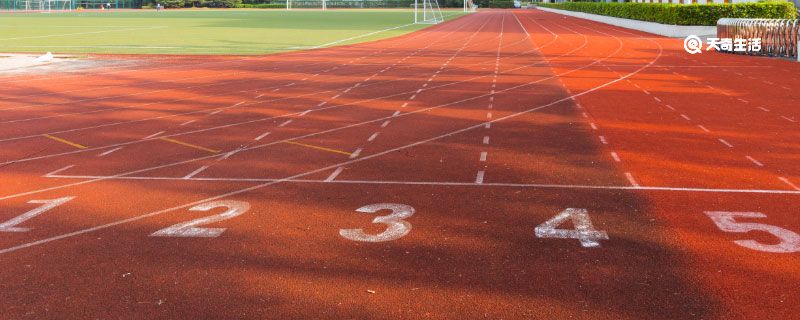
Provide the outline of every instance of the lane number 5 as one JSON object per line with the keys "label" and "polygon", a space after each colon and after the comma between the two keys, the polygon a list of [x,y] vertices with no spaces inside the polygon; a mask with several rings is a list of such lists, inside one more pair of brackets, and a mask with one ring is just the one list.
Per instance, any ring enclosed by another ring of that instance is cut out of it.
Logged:
{"label": "lane number 5", "polygon": [[775,253],[785,253],[800,252],[800,235],[792,231],[779,227],[762,223],[744,222],[738,222],[735,218],[767,218],[765,214],[758,212],[732,212],[708,211],[704,213],[723,231],[737,233],[746,233],[752,231],[761,231],[769,233],[778,238],[781,242],[777,244],[764,244],[754,240],[736,240],[733,242],[740,246],[754,250]]}
{"label": "lane number 5", "polygon": [[363,206],[355,211],[365,213],[375,213],[382,210],[391,210],[391,214],[384,216],[379,216],[373,219],[373,223],[380,224],[384,224],[388,226],[384,232],[376,235],[371,235],[367,234],[361,229],[340,229],[339,233],[341,236],[350,240],[364,242],[382,242],[394,240],[401,238],[409,233],[411,229],[411,224],[403,219],[411,217],[415,213],[415,209],[410,206],[402,204],[381,203]]}

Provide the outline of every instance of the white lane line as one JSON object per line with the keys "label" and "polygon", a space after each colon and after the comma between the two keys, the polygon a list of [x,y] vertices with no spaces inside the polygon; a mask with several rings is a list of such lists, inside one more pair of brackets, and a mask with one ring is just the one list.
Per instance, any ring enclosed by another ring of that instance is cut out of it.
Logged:
{"label": "white lane line", "polygon": [[161,131],[156,133],[155,133],[145,137],[142,139],[148,139],[153,138],[160,135],[164,133],[166,131]]}
{"label": "white lane line", "polygon": [[351,154],[349,158],[352,159],[358,157],[363,149],[362,148],[358,148]]}
{"label": "white lane line", "polygon": [[480,160],[481,162],[485,162],[487,158],[487,152],[483,151],[485,152],[481,152],[480,156]]}
{"label": "white lane line", "polygon": [[491,127],[492,122],[491,124],[491,122],[487,122],[485,125],[486,130],[487,129],[490,129]]}
{"label": "white lane line", "polygon": [[489,136],[484,136],[483,139],[483,144],[489,144],[490,139]]}
{"label": "white lane line", "polygon": [[616,152],[612,152],[610,153],[612,158],[613,158],[615,162],[621,162],[621,160],[617,153]]}
{"label": "white lane line", "polygon": [[221,158],[221,160],[229,159],[231,157],[235,154],[243,150],[241,149],[236,149],[234,150],[233,150],[224,154]]}
{"label": "white lane line", "polygon": [[739,101],[745,103],[749,103],[749,101],[739,98],[736,99]]}
{"label": "white lane line", "polygon": [[662,102],[662,100],[657,97],[654,96],[653,98],[658,102]]}
{"label": "white lane line", "polygon": [[209,115],[215,115],[225,110],[223,109],[219,109],[215,111],[209,113]]}
{"label": "white lane line", "polygon": [[790,186],[794,189],[800,191],[800,187],[799,187],[787,179],[788,178],[783,177],[779,177],[779,181],[780,180]]}
{"label": "white lane line", "polygon": [[761,167],[765,166],[759,161],[748,155],[746,158],[755,164],[760,167]]}
{"label": "white lane line", "polygon": [[255,138],[254,140],[258,141],[269,135],[272,132],[266,132],[262,134]]}
{"label": "white lane line", "polygon": [[289,124],[294,120],[290,119],[288,120],[287,120],[279,125],[278,127],[283,127]]}
{"label": "white lane line", "polygon": [[476,176],[475,183],[478,184],[482,184],[484,180],[484,177],[485,173],[482,169],[481,171],[478,171]]}
{"label": "white lane line", "polygon": [[318,104],[316,105],[319,107],[323,106],[328,102],[324,101],[322,102],[321,102]]}
{"label": "white lane line", "polygon": [[389,120],[384,121],[381,125],[381,127],[385,127],[384,128],[388,126],[389,125],[391,121]]}
{"label": "white lane line", "polygon": [[335,99],[339,98],[341,94],[338,94],[334,96],[330,99]]}
{"label": "white lane line", "polygon": [[676,111],[676,109],[670,105],[666,104],[665,105],[666,107],[673,111]]}
{"label": "white lane line", "polygon": [[764,107],[757,107],[763,111],[768,112],[770,112],[770,110]]}
{"label": "white lane line", "polygon": [[607,145],[608,143],[605,137],[603,136],[599,136],[599,140],[600,140],[602,144],[606,144]]}
{"label": "white lane line", "polygon": [[796,120],[789,118],[785,116],[782,116],[780,117],[790,122],[794,123],[798,122]]}
{"label": "white lane line", "polygon": [[652,95],[651,94],[649,91],[645,90],[643,90],[644,93],[648,95]]}
{"label": "white lane line", "polygon": [[333,182],[339,174],[343,171],[343,167],[339,167],[329,175],[324,181],[327,182]]}
{"label": "white lane line", "polygon": [[630,172],[625,172],[625,175],[629,182],[633,187],[639,187],[639,185]]}
{"label": "white lane line", "polygon": [[370,142],[376,139],[379,134],[379,132],[376,132],[372,134],[368,139],[369,142],[370,140]]}
{"label": "white lane line", "polygon": [[679,115],[686,120],[689,121],[691,121],[691,119],[687,116],[684,114]]}
{"label": "white lane line", "polygon": [[596,124],[594,123],[590,123],[591,128],[594,130],[598,130],[598,128]]}
{"label": "white lane line", "polygon": [[399,111],[395,111],[392,116],[393,117],[398,117],[396,116],[400,115],[400,111],[398,110]]}
{"label": "white lane line", "polygon": [[98,157],[102,157],[117,151],[121,149],[123,149],[123,147],[119,147],[112,149],[99,154],[98,153]]}
{"label": "white lane line", "polygon": [[489,120],[490,119],[492,118],[492,112],[488,112],[486,116]]}
{"label": "white lane line", "polygon": [[200,173],[209,168],[210,167],[206,165],[199,168],[183,177],[183,179],[190,179],[196,175]]}
{"label": "white lane line", "polygon": [[583,112],[582,115],[584,118],[589,118],[587,113],[585,112]]}
{"label": "white lane line", "polygon": [[411,96],[410,99],[410,100],[414,100],[415,99],[417,95],[415,94]]}
{"label": "white lane line", "polygon": [[69,165],[62,168],[55,170],[44,175],[46,177],[52,176],[69,169],[75,166],[76,165]]}
{"label": "white lane line", "polygon": [[729,147],[729,148],[733,148],[733,145],[728,142],[725,140],[721,138],[717,139],[723,144]]}
{"label": "white lane line", "polygon": [[[682,187],[658,187],[650,186],[644,187],[600,185],[575,185],[553,184],[530,184],[508,183],[484,183],[479,185],[472,182],[446,182],[424,181],[379,181],[357,180],[336,180],[335,183],[348,184],[389,185],[419,185],[442,186],[465,186],[530,188],[609,190],[628,190],[651,191],[721,193],[740,193],[800,195],[800,190],[762,189],[725,189]],[[294,179],[290,180],[282,179],[254,178],[193,178],[187,180],[196,181],[235,182],[260,182],[267,183],[271,182],[294,183],[324,183],[323,180]],[[53,175],[48,178],[77,179],[81,180],[90,179],[117,180],[183,180],[182,178],[170,177],[121,176],[79,176]],[[0,254],[6,252],[0,249]]]}
{"label": "white lane line", "polygon": [[299,114],[299,116],[304,116],[308,114],[308,113],[312,111],[313,110],[309,109],[307,110],[306,110]]}
{"label": "white lane line", "polygon": [[711,132],[711,131],[702,125],[698,125],[699,128],[706,132]]}
{"label": "white lane line", "polygon": [[191,120],[181,123],[180,126],[184,126],[192,123],[197,121],[196,118],[195,120]]}
{"label": "white lane line", "polygon": [[409,103],[407,102],[406,102],[400,107],[402,108],[406,108],[407,107]]}

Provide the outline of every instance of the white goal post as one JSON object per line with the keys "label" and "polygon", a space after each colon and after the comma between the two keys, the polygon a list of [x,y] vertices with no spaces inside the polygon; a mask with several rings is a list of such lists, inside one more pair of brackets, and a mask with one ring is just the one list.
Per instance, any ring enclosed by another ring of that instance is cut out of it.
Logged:
{"label": "white goal post", "polygon": [[18,4],[25,11],[37,11],[41,12],[64,11],[71,11],[72,7],[72,0],[26,0],[22,1],[19,1]]}
{"label": "white goal post", "polygon": [[[414,24],[437,24],[443,22],[444,20],[440,7],[437,0],[415,0],[414,5]],[[421,7],[419,6],[421,1]]]}
{"label": "white goal post", "polygon": [[473,0],[464,0],[464,9],[463,7],[464,12],[476,12],[477,10],[477,5],[475,4]]}

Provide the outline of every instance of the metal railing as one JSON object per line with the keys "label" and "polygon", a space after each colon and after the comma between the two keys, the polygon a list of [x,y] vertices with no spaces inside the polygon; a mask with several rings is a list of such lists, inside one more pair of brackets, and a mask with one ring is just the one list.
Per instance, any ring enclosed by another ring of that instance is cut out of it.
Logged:
{"label": "metal railing", "polygon": [[784,57],[795,58],[800,62],[800,56],[798,56],[798,40],[800,24],[797,20],[775,19],[748,19],[722,18],[717,21],[717,38],[741,38],[748,39],[761,38],[761,50],[758,52],[744,52],[722,51],[723,52]]}

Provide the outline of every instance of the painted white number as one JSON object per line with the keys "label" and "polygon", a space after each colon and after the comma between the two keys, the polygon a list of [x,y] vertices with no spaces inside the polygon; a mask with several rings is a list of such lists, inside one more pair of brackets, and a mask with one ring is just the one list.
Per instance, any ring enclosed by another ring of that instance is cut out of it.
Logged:
{"label": "painted white number", "polygon": [[765,214],[758,212],[717,212],[713,211],[704,213],[724,232],[745,233],[751,231],[762,231],[772,234],[781,241],[777,244],[765,244],[752,240],[735,240],[734,243],[743,247],[755,250],[776,253],[785,253],[800,252],[800,235],[789,230],[779,227],[760,223],[742,222],[737,222],[735,218],[766,218]]}
{"label": "painted white number", "polygon": [[415,209],[410,206],[402,204],[381,203],[364,206],[356,210],[357,212],[368,213],[375,213],[382,210],[392,210],[391,214],[384,216],[379,216],[373,219],[373,223],[379,224],[384,224],[388,226],[386,230],[380,234],[374,235],[365,234],[363,229],[340,229],[339,234],[343,237],[353,241],[370,242],[381,242],[395,240],[401,238],[409,233],[411,229],[411,224],[403,219],[409,218],[415,213]]}
{"label": "painted white number", "polygon": [[220,236],[226,229],[224,228],[198,228],[197,226],[214,223],[232,218],[241,215],[250,209],[249,203],[240,201],[215,201],[198,205],[189,209],[191,211],[208,211],[215,208],[224,207],[229,209],[224,212],[217,215],[201,218],[184,223],[177,224],[167,228],[152,233],[151,236],[164,237],[197,237],[212,238]]}
{"label": "painted white number", "polygon": [[[599,240],[608,240],[608,234],[604,231],[599,231],[595,230],[586,209],[568,208],[549,220],[535,228],[535,233],[538,238],[552,238],[579,239],[583,247],[600,247]],[[575,230],[561,229],[555,228],[568,220],[571,220],[575,227]]]}
{"label": "painted white number", "polygon": [[0,224],[0,232],[27,232],[31,230],[30,228],[20,227],[15,227],[18,225],[30,219],[67,202],[75,198],[76,197],[63,197],[58,199],[46,200],[34,200],[27,202],[31,204],[42,204],[42,205],[19,216]]}

